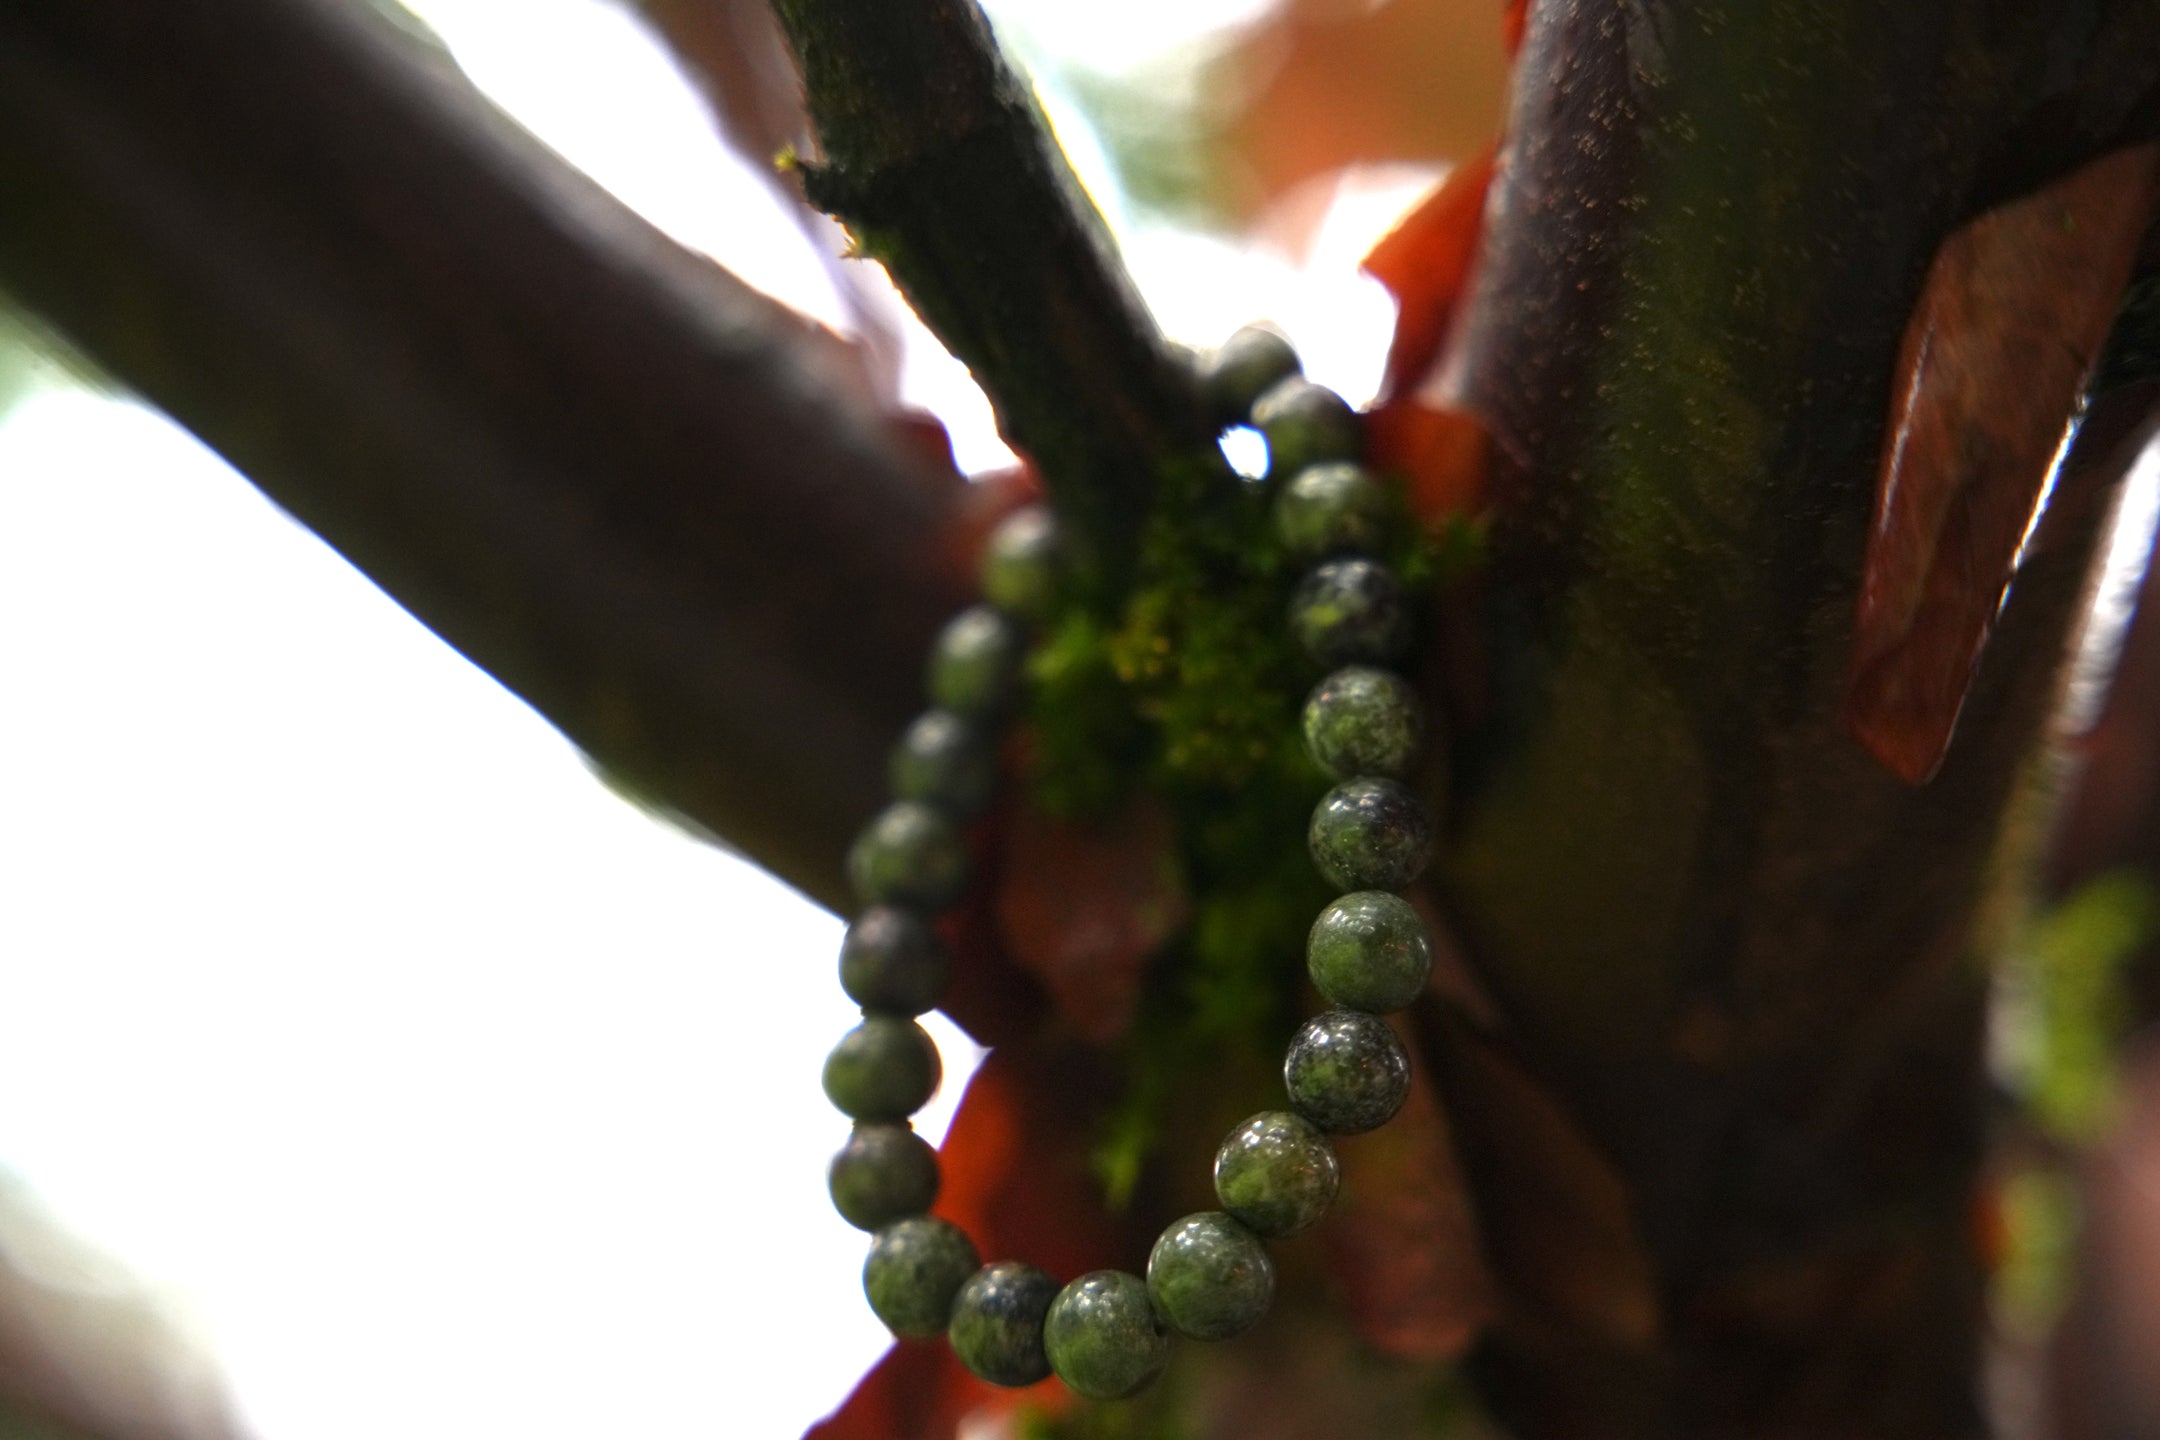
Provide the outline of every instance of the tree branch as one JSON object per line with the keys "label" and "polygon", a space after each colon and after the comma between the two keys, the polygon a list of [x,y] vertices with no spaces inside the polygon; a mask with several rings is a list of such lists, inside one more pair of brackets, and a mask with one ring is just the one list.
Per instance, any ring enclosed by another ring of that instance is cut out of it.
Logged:
{"label": "tree branch", "polygon": [[994,403],[1007,440],[1034,460],[1068,522],[1089,539],[1113,582],[1123,572],[1160,468],[1176,459],[1210,455],[1212,437],[1193,387],[1118,263],[1107,233],[1048,132],[1031,92],[1003,61],[976,0],[774,0],[799,60],[824,160],[804,170],[808,197],[846,223],[863,252],[883,262],[922,318],[971,369]]}
{"label": "tree branch", "polygon": [[884,749],[919,696],[918,666],[934,626],[964,598],[951,526],[965,487],[905,463],[849,380],[845,352],[820,331],[648,227],[488,106],[443,58],[369,8],[333,0],[17,0],[0,14],[0,280],[95,359],[197,432],[427,624],[547,715],[604,765],[829,903],[842,897],[837,857],[880,791]]}

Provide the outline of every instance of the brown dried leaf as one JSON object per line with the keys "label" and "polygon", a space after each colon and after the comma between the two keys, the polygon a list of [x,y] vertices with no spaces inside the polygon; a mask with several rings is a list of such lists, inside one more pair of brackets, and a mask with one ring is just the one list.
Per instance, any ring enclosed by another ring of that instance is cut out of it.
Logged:
{"label": "brown dried leaf", "polygon": [[1914,784],[1928,779],[1942,761],[1970,679],[2087,375],[2104,342],[2160,191],[2160,146],[2145,145],[2104,157],[2033,195],[1979,217],[1949,238],[1936,256],[1901,349],[1857,614],[1845,716],[1846,728],[1890,769]]}

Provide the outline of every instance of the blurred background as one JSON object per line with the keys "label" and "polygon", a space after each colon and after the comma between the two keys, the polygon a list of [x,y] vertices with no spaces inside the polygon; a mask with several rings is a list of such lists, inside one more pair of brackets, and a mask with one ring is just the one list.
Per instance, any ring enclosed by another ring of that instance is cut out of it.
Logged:
{"label": "blurred background", "polygon": [[[87,374],[18,318],[0,341],[0,1172],[0,1391],[36,1395],[62,1428],[9,1411],[0,1435],[373,1436],[793,1435],[834,1406],[887,1342],[858,1296],[862,1238],[829,1212],[823,1165],[845,1130],[817,1086],[824,1051],[854,1016],[833,978],[839,922],[781,884],[616,796],[545,722],[435,638],[183,431]],[[1451,164],[1496,133],[1504,80],[1496,6],[1474,0],[1105,0],[990,4],[1167,332],[1197,347],[1266,316],[1298,342],[1312,376],[1361,401],[1378,385],[1393,305],[1356,261]],[[796,211],[772,182],[754,113],[722,106],[738,155],[651,22],[695,53],[682,6],[547,0],[372,0],[386,20],[440,46],[511,115],[674,237],[831,326],[872,340],[902,398],[943,418],[966,471],[1010,463],[979,391],[901,307],[875,268],[837,262],[838,233]],[[924,1128],[936,1138],[977,1054],[953,1027],[935,1023],[948,1081]]]}

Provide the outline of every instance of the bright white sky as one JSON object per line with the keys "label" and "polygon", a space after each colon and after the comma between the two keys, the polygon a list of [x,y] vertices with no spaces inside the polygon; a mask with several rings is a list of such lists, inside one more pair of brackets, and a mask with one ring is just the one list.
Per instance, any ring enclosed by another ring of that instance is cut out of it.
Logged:
{"label": "bright white sky", "polygon": [[[0,1165],[24,1176],[69,1224],[139,1267],[218,1347],[244,1410],[265,1440],[792,1436],[834,1404],[885,1344],[856,1289],[862,1239],[829,1213],[822,1165],[845,1131],[817,1088],[824,1049],[854,1018],[832,975],[839,923],[764,875],[650,820],[607,793],[546,723],[440,643],[191,438],[130,403],[54,387],[0,425],[0,816]],[[839,318],[826,277],[760,183],[721,150],[662,53],[618,10],[591,0],[413,0],[479,81],[551,144],[683,240],[813,313]],[[1081,127],[1048,98],[1168,330],[1203,345],[1261,313],[1285,323],[1317,376],[1361,399],[1375,385],[1390,309],[1353,261],[1416,191],[1416,178],[1389,177],[1339,204],[1306,266],[1173,231],[1133,231]],[[1039,46],[1108,67],[1251,11],[1256,0],[1014,0],[997,11]],[[926,343],[909,359],[908,392],[946,416],[964,462],[979,469],[1003,454],[965,372]],[[972,1048],[944,1027],[949,1076],[972,1065]],[[950,1084],[927,1128],[940,1132],[957,1087]]]}

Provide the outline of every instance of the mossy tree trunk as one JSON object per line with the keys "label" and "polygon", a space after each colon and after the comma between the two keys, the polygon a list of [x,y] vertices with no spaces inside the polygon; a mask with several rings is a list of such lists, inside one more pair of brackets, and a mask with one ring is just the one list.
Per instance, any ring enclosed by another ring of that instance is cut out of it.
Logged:
{"label": "mossy tree trunk", "polygon": [[[1527,1436],[1951,1436],[1975,1433],[1981,1272],[1965,1224],[1980,1150],[1982,980],[1970,953],[1987,862],[2046,714],[2098,527],[2099,498],[2067,483],[1998,629],[1945,769],[1914,789],[1871,762],[1837,726],[1875,462],[1900,332],[1937,243],[1961,219],[2154,128],[2160,4],[1793,0],[1759,6],[1533,4],[1506,171],[1459,351],[1458,391],[1490,422],[1521,483],[1502,495],[1478,625],[1491,691],[1459,750],[1439,886],[1496,1014],[1424,1016],[1507,1302],[1477,1367],[1503,1418]],[[878,752],[913,698],[912,657],[954,600],[964,497],[903,461],[865,405],[819,368],[814,340],[724,274],[694,264],[488,114],[438,62],[364,13],[328,0],[16,0],[0,18],[0,282],[215,445],[406,604],[608,764],[816,895],[837,897],[835,859],[876,796]],[[1149,471],[1200,434],[1192,402],[967,0],[786,0],[832,160],[812,186],[854,218],[997,398],[1005,425],[1095,534],[1111,574],[1150,500]]]}
{"label": "mossy tree trunk", "polygon": [[[1533,5],[1508,159],[1454,379],[1528,477],[1502,510],[1485,604],[1494,704],[1463,754],[1443,887],[1508,1023],[1504,1037],[1463,1037],[1456,1053],[1495,1049],[1536,1076],[1623,1181],[1628,1221],[1593,1268],[1645,1282],[1637,1304],[1600,1312],[1553,1288],[1529,1293],[1487,1357],[1496,1393],[1530,1433],[1948,1435],[1976,1431],[1981,1275],[1970,1224],[1982,1137],[1984,987],[1973,931],[1988,866],[2016,781],[2049,713],[2103,504],[2084,484],[2110,472],[2105,454],[2080,455],[2005,610],[1942,772],[1918,788],[1892,777],[1839,726],[1873,485],[1901,333],[1938,242],[1967,217],[2148,128],[2155,7],[1803,4],[1723,7]],[[1471,1058],[1453,1068],[1448,1098],[1468,1130],[1473,1182],[1509,1173],[1510,1113]],[[1483,1207],[1503,1252],[1567,1243],[1511,1218],[1508,1196],[1488,1182]]]}

